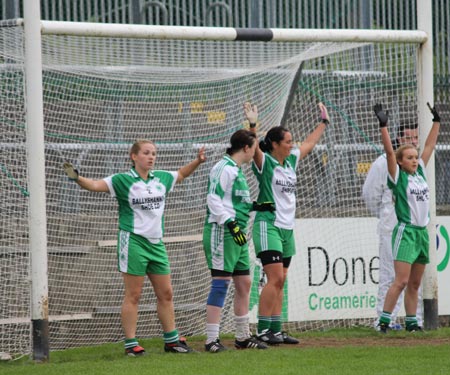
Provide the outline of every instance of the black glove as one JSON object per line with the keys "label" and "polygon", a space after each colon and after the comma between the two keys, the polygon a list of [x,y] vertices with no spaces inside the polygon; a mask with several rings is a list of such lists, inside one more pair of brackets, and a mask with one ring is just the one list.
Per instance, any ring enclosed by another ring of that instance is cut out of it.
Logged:
{"label": "black glove", "polygon": [[440,117],[435,107],[431,107],[431,106],[428,101],[427,104],[427,105],[429,109],[433,116],[432,122],[440,122]]}
{"label": "black glove", "polygon": [[380,104],[375,104],[373,108],[376,115],[380,123],[380,128],[386,127],[387,126],[388,118],[388,111],[386,111],[386,114],[382,109],[382,105]]}
{"label": "black glove", "polygon": [[234,242],[240,246],[242,246],[247,243],[247,239],[245,234],[242,232],[237,223],[234,219],[233,221],[231,221],[227,222],[227,225],[233,238]]}
{"label": "black glove", "polygon": [[69,179],[74,181],[78,180],[79,174],[78,170],[74,168],[72,164],[68,162],[65,162],[63,165],[64,172],[65,172]]}
{"label": "black glove", "polygon": [[254,211],[258,211],[262,212],[265,211],[274,212],[276,209],[274,203],[275,202],[265,202],[259,203],[254,201],[253,203],[252,210]]}

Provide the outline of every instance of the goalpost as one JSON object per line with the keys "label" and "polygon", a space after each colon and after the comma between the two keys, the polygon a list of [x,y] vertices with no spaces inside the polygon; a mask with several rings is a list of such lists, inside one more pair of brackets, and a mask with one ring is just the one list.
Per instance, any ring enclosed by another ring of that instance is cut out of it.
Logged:
{"label": "goalpost", "polygon": [[[208,161],[167,198],[165,239],[171,263],[177,326],[184,335],[204,334],[205,306],[210,280],[201,245],[207,176],[212,165],[224,154],[231,133],[244,126],[242,104],[248,100],[258,105],[260,115],[259,136],[282,122],[290,129],[295,140],[302,141],[320,119],[317,104],[320,100],[328,106],[332,122],[316,149],[300,163],[297,193],[297,251],[288,278],[283,319],[293,329],[320,329],[337,326],[372,325],[377,277],[376,219],[371,218],[359,194],[369,165],[381,151],[379,129],[371,107],[380,101],[389,109],[392,135],[397,125],[418,123],[425,130],[432,122],[424,113],[425,102],[433,99],[428,31],[248,29],[177,27],[32,21],[36,9],[28,8],[25,21],[0,25],[1,123],[0,183],[6,193],[0,199],[0,250],[3,299],[0,303],[0,351],[16,354],[33,352],[36,359],[48,359],[48,351],[121,340],[120,307],[123,293],[121,277],[116,268],[117,205],[108,195],[88,193],[66,179],[60,165],[71,160],[85,177],[100,178],[129,169],[128,149],[136,138],[150,138],[158,147],[157,169],[175,170],[196,156],[197,149],[205,144]],[[159,336],[160,328],[155,312],[156,298],[147,284],[141,299],[138,327],[138,337]],[[255,318],[259,284],[264,277],[253,256],[251,314]],[[232,290],[227,300],[222,322],[223,332],[232,330]],[[435,288],[427,288],[424,295],[437,317]],[[245,169],[255,198],[258,186],[249,169]],[[428,167],[429,186],[434,188],[434,171]],[[433,276],[431,272],[426,282],[433,286]]]}

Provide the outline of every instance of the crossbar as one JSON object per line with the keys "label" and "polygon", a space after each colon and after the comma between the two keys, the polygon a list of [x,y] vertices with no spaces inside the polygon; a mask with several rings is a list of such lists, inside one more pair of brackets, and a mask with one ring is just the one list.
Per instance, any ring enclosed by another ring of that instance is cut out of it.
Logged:
{"label": "crossbar", "polygon": [[362,29],[296,29],[268,28],[264,29],[254,28],[208,27],[172,26],[98,23],[55,21],[41,21],[41,33],[47,35],[63,35],[105,37],[126,37],[147,39],[190,40],[246,41],[283,42],[349,42],[354,43],[369,42],[404,43],[417,43],[424,44],[427,40],[427,33],[419,30],[384,30]]}

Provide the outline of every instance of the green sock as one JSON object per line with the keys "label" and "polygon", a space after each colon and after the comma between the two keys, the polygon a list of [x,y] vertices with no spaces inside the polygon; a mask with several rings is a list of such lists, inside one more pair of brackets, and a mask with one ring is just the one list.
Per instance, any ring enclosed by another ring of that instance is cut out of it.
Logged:
{"label": "green sock", "polygon": [[130,339],[125,339],[125,349],[132,348],[138,345],[138,342],[136,338],[132,338]]}
{"label": "green sock", "polygon": [[179,341],[179,337],[177,329],[174,330],[169,332],[164,332],[163,334],[163,338],[165,343],[174,343]]}
{"label": "green sock", "polygon": [[391,321],[391,312],[383,311],[381,315],[380,316],[379,322],[384,324],[389,325]]}
{"label": "green sock", "polygon": [[272,315],[271,319],[270,330],[275,333],[281,332],[281,325],[282,327],[281,319],[281,315]]}
{"label": "green sock", "polygon": [[265,329],[266,330],[270,329],[271,323],[271,317],[258,315],[258,320],[257,331],[258,333],[262,333]]}
{"label": "green sock", "polygon": [[408,328],[413,326],[417,326],[418,324],[417,319],[415,315],[406,315],[405,320],[406,328]]}

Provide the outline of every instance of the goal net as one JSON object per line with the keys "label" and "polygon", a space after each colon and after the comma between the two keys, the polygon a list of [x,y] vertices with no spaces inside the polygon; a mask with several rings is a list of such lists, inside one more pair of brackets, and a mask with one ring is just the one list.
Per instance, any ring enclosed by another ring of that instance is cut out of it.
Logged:
{"label": "goal net", "polygon": [[[298,171],[296,240],[297,248],[286,286],[283,320],[291,330],[321,329],[358,324],[371,325],[374,319],[378,276],[376,222],[361,200],[361,187],[370,164],[381,151],[378,125],[372,111],[373,103],[381,102],[389,109],[392,133],[399,124],[417,123],[417,43],[342,43],[158,40],[141,38],[43,35],[42,40],[48,263],[50,346],[52,350],[123,340],[119,311],[123,296],[123,282],[116,265],[117,203],[107,194],[86,192],[66,178],[62,170],[63,161],[71,161],[83,176],[97,179],[130,169],[129,148],[137,138],[154,140],[158,150],[156,169],[176,170],[196,157],[199,147],[205,145],[207,161],[169,195],[165,216],[165,240],[171,264],[177,327],[182,335],[203,335],[205,331],[205,307],[210,281],[201,242],[204,221],[207,177],[211,168],[223,155],[233,132],[244,126],[243,103],[249,101],[259,106],[259,136],[282,122],[291,131],[295,140],[301,143],[319,122],[318,102],[326,103],[332,122],[314,151],[301,161]],[[2,193],[0,197],[0,352],[30,353],[30,270],[26,144],[23,37],[22,26],[3,25],[0,29],[0,184]],[[161,328],[156,316],[156,298],[147,279],[140,304],[137,337],[160,337]],[[251,320],[255,323],[259,289],[264,280],[250,241],[252,268]],[[222,332],[233,332],[232,288],[227,299],[221,325]],[[254,198],[259,188],[247,165],[245,171]]]}

